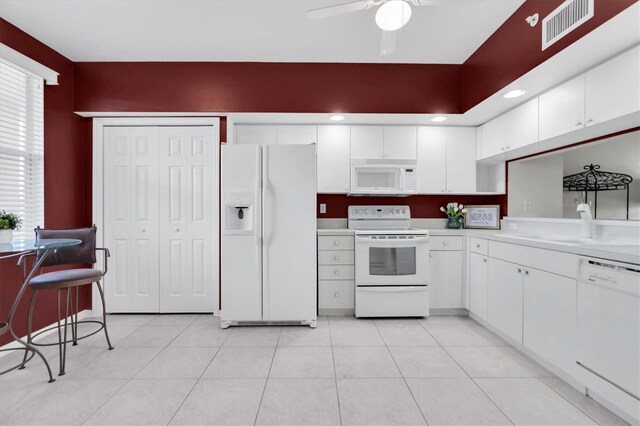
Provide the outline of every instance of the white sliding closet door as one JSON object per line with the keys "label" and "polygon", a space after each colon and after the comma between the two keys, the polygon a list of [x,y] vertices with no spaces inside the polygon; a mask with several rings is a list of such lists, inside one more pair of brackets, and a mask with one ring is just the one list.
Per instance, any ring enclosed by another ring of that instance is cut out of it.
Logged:
{"label": "white sliding closet door", "polygon": [[109,272],[104,278],[104,287],[106,295],[108,312],[158,312],[159,289],[158,282],[159,273],[158,242],[158,132],[156,127],[104,127],[104,226],[105,246],[109,248],[112,256],[109,260]]}
{"label": "white sliding closet door", "polygon": [[104,127],[104,245],[110,249],[109,271],[104,280],[107,312],[213,312],[217,310],[218,274],[218,153],[217,126],[183,126],[179,127],[150,126],[146,127]]}
{"label": "white sliding closet door", "polygon": [[212,127],[161,127],[159,133],[159,142],[160,192],[159,196],[160,250],[160,312],[212,312],[214,308],[214,292],[218,287],[213,285],[218,282],[217,269],[213,266],[218,263],[217,250],[218,211],[214,207],[214,197],[218,197],[216,185],[217,175],[214,161],[217,157],[217,148]]}

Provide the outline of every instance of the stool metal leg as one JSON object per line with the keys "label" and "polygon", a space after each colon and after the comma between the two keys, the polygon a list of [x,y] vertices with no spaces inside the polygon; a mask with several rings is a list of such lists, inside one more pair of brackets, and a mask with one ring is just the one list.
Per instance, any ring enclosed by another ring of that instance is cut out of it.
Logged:
{"label": "stool metal leg", "polygon": [[[36,299],[37,295],[37,290],[32,290],[29,306],[28,314],[27,329],[27,342],[30,346],[32,343],[32,332],[33,328],[32,327],[33,313]],[[28,360],[26,351],[22,363],[19,369],[21,370],[25,368],[25,365]]]}
{"label": "stool metal leg", "polygon": [[111,343],[110,340],[108,333],[106,319],[106,307],[104,294],[100,281],[97,281],[96,284],[98,290],[101,298],[103,322],[103,326],[105,334],[106,339],[108,344],[108,348],[109,350],[113,350],[114,348]]}
{"label": "stool metal leg", "polygon": [[75,287],[75,308],[73,313],[72,330],[73,342],[73,346],[77,346],[78,344],[78,318],[79,304],[78,299],[79,291],[79,287]]}

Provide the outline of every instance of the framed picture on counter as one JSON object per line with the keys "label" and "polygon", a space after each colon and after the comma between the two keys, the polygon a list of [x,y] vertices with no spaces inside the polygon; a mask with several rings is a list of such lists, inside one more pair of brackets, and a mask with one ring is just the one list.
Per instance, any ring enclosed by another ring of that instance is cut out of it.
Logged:
{"label": "framed picture on counter", "polygon": [[464,219],[464,228],[471,229],[500,229],[500,205],[465,205],[467,212]]}

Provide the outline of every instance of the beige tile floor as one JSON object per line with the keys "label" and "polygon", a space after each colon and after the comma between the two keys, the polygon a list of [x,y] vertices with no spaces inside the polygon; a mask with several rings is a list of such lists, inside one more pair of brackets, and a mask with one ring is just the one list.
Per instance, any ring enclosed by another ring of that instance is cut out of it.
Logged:
{"label": "beige tile floor", "polygon": [[[271,425],[464,425],[497,424],[574,425],[590,424],[617,425],[626,423],[594,401],[586,397],[474,321],[465,317],[434,317],[424,320],[358,320],[354,318],[320,318],[317,329],[305,327],[255,327],[219,329],[219,320],[209,315],[110,315],[108,323],[115,350],[107,352],[102,333],[82,341],[79,346],[68,348],[67,373],[52,384],[46,383],[42,362],[35,360],[25,369],[0,376],[0,424],[89,424],[112,425],[126,424]],[[50,347],[44,351],[57,372],[57,349]],[[0,367],[16,360],[17,353],[0,358]]]}

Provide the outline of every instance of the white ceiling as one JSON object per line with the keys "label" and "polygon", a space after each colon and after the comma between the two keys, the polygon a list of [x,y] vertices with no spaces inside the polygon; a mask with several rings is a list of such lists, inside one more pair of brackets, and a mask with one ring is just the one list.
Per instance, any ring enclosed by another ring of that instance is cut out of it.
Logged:
{"label": "white ceiling", "polygon": [[342,0],[0,0],[0,16],[74,61],[245,61],[270,62],[429,63],[459,64],[464,62],[525,0],[475,0],[471,1],[445,0],[434,6],[413,7],[412,18],[399,36],[395,53],[387,57],[378,56],[381,33],[374,23],[375,8],[317,21],[309,21],[304,17],[307,10],[346,2]]}

